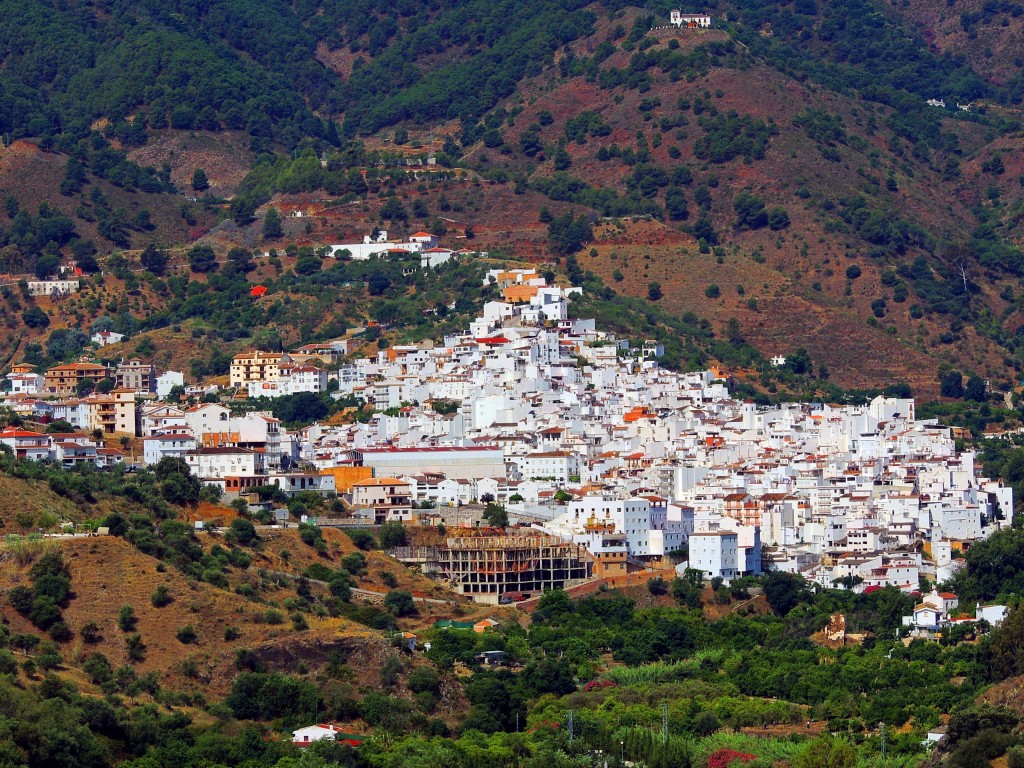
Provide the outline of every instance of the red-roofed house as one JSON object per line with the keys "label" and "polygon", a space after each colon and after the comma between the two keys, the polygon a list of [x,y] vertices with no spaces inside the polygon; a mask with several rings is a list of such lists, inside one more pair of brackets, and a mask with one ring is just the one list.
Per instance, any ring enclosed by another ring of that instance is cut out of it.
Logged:
{"label": "red-roofed house", "polygon": [[32,431],[8,427],[0,432],[0,444],[10,449],[18,459],[43,460],[51,458],[52,450],[52,441],[49,435]]}
{"label": "red-roofed house", "polygon": [[420,231],[408,237],[410,242],[419,243],[425,248],[434,248],[438,246],[439,241],[437,236],[431,233],[423,231]]}

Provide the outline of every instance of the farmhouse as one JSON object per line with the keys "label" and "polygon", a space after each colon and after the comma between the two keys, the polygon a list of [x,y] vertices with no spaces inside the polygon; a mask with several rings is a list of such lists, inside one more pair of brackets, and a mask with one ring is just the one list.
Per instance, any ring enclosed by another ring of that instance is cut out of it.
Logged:
{"label": "farmhouse", "polygon": [[675,27],[698,28],[711,28],[711,17],[706,14],[684,14],[679,10],[673,9],[670,13],[670,24]]}

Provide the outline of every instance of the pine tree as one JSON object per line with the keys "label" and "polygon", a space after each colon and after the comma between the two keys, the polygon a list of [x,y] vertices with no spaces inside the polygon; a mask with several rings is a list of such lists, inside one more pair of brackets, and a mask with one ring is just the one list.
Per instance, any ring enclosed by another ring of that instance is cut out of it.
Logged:
{"label": "pine tree", "polygon": [[206,174],[201,168],[197,168],[194,172],[191,181],[191,185],[194,191],[200,192],[208,189],[210,185]]}

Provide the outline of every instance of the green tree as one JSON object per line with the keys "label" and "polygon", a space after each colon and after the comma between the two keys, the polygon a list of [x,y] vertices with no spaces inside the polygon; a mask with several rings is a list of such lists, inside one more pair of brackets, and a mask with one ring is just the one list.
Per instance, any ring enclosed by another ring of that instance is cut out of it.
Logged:
{"label": "green tree", "polygon": [[987,399],[986,386],[985,381],[977,375],[972,375],[968,380],[964,392],[964,399],[976,402],[983,402]]}
{"label": "green tree", "polygon": [[776,231],[784,229],[790,225],[790,219],[786,210],[780,207],[774,207],[768,210],[767,215],[768,225],[770,229]]}
{"label": "green tree", "polygon": [[389,591],[385,596],[384,601],[384,606],[393,616],[400,617],[414,615],[416,612],[415,604],[412,595],[406,590],[396,590]]}
{"label": "green tree", "polygon": [[191,186],[194,191],[199,192],[207,190],[210,185],[206,173],[200,168],[196,168],[191,179]]}
{"label": "green tree", "polygon": [[22,321],[28,328],[36,329],[44,328],[50,325],[50,320],[46,312],[36,306],[32,306],[22,313]]}
{"label": "green tree", "polygon": [[164,607],[172,602],[173,600],[169,586],[166,584],[159,584],[151,595],[151,604],[155,607],[159,608]]}
{"label": "green tree", "polygon": [[666,191],[664,200],[666,212],[671,220],[684,220],[688,218],[689,214],[686,196],[682,188],[675,186],[670,186]]}
{"label": "green tree", "polygon": [[590,221],[583,215],[576,219],[570,212],[552,220],[548,226],[549,244],[553,252],[560,255],[568,255],[580,250],[584,243],[589,241],[594,237]]}
{"label": "green tree", "polygon": [[258,537],[256,529],[254,525],[250,520],[239,517],[232,521],[230,528],[239,544],[248,545],[255,541]]}
{"label": "green tree", "polygon": [[244,275],[251,271],[255,266],[252,252],[249,248],[235,247],[227,253],[227,262],[228,272],[236,274]]}
{"label": "green tree", "polygon": [[121,631],[126,633],[135,631],[138,620],[133,607],[130,605],[123,605],[119,611],[118,620],[118,626]]}
{"label": "green tree", "polygon": [[198,245],[189,250],[188,255],[188,260],[190,268],[193,272],[202,273],[208,273],[217,270],[217,257],[211,246],[205,245]]}
{"label": "green tree", "polygon": [[275,240],[283,237],[284,233],[280,213],[276,207],[270,207],[264,216],[262,228],[262,235],[265,240]]}
{"label": "green tree", "polygon": [[152,243],[145,248],[140,256],[140,262],[144,269],[158,276],[162,276],[165,272],[169,260],[166,252],[158,248]]}
{"label": "green tree", "polygon": [[314,393],[302,392],[275,399],[272,408],[273,415],[285,423],[292,425],[306,425],[323,419],[327,417],[329,410],[323,399]]}
{"label": "green tree", "polygon": [[963,376],[958,370],[950,370],[941,376],[940,381],[940,395],[944,397],[960,399],[964,396]]}
{"label": "green tree", "polygon": [[495,502],[491,502],[486,505],[483,515],[490,525],[496,528],[504,528],[508,526],[509,522],[508,514],[504,505]]}
{"label": "green tree", "polygon": [[408,541],[408,537],[407,532],[403,524],[399,521],[389,521],[382,524],[379,534],[380,547],[385,550],[407,545]]}
{"label": "green tree", "polygon": [[768,215],[765,209],[765,204],[763,199],[749,192],[742,192],[734,198],[733,204],[734,210],[737,216],[735,224],[737,229],[758,229],[768,224]]}
{"label": "green tree", "polygon": [[798,575],[777,571],[773,571],[764,578],[764,594],[767,601],[774,612],[782,617],[788,614],[801,600],[806,594],[806,585],[804,579]]}

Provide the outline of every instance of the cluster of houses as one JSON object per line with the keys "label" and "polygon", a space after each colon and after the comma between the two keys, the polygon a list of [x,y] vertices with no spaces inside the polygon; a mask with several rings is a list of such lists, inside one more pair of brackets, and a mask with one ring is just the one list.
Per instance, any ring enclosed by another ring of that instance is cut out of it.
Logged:
{"label": "cluster of houses", "polygon": [[[275,397],[303,392],[362,400],[377,412],[367,421],[316,424],[290,432],[267,412],[238,409],[218,400],[189,407],[166,401],[171,387],[183,384],[181,374],[161,374],[136,359],[111,367],[86,362],[60,366],[41,375],[17,365],[11,374],[7,406],[68,421],[77,431],[142,438],[142,464],[180,456],[203,481],[233,495],[261,486],[340,495],[355,520],[436,524],[462,509],[481,510],[488,501],[503,505],[521,531],[544,539],[542,545],[517,535],[507,546],[522,548],[478,588],[495,602],[509,589],[501,570],[520,568],[534,550],[559,553],[567,579],[610,578],[649,568],[689,567],[726,581],[771,568],[800,573],[813,582],[861,591],[892,586],[909,593],[952,577],[969,545],[1012,522],[1012,489],[981,475],[973,453],[957,451],[950,428],[916,417],[914,400],[881,397],[857,407],[798,402],[763,408],[731,397],[725,374],[715,370],[679,374],[658,364],[665,350],[657,341],[632,342],[596,327],[595,320],[570,317],[569,305],[582,289],[550,285],[532,269],[494,269],[483,278],[501,290],[466,331],[353,359],[348,341],[309,345],[287,354],[252,351],[235,356],[229,374],[235,395]],[[81,436],[31,434],[16,430],[0,440],[26,458],[109,461],[105,451]],[[482,562],[505,545],[484,541],[464,562]],[[115,383],[103,393],[77,397],[82,379]],[[442,552],[430,562],[451,574],[463,561]],[[551,583],[544,573],[516,579],[516,589]]]}

